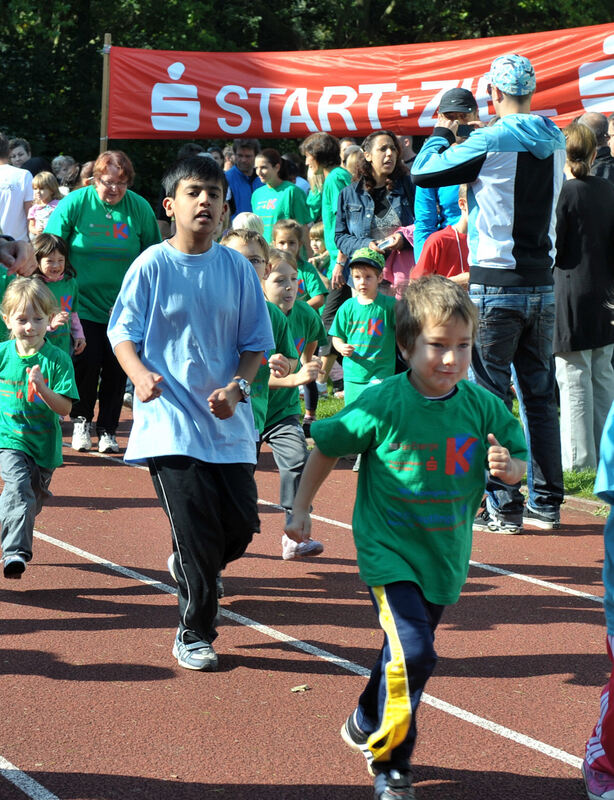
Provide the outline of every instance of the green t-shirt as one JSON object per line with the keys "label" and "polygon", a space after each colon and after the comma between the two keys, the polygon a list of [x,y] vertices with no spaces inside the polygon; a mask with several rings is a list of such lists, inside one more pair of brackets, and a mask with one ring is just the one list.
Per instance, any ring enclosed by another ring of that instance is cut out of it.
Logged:
{"label": "green t-shirt", "polygon": [[80,315],[82,319],[100,323],[107,323],[125,274],[134,259],[148,247],[161,241],[158,225],[151,207],[144,198],[129,190],[117,205],[103,205],[93,185],[70,193],[62,199],[53,212],[45,228],[45,233],[51,233],[61,236],[68,243],[70,261],[76,272],[80,295]]}
{"label": "green t-shirt", "polygon": [[261,434],[265,426],[269,397],[269,383],[270,371],[267,360],[275,353],[280,353],[290,359],[298,359],[298,354],[291,333],[287,318],[279,308],[270,302],[266,301],[271,321],[275,346],[274,350],[265,351],[262,358],[261,364],[251,387],[251,404],[256,429]]}
{"label": "green t-shirt", "polygon": [[326,248],[330,255],[332,265],[337,257],[338,249],[335,244],[335,237],[336,217],[338,206],[338,201],[339,195],[344,188],[350,184],[352,180],[351,175],[347,170],[341,167],[335,167],[325,179],[322,191],[322,220],[324,227],[324,237]]}
{"label": "green t-shirt", "polygon": [[288,181],[284,181],[275,188],[265,185],[257,189],[252,195],[252,211],[262,218],[264,225],[264,237],[269,244],[272,239],[272,230],[274,225],[278,220],[287,219],[294,219],[302,225],[311,222],[311,217],[306,201],[306,196],[302,189]]}
{"label": "green t-shirt", "polygon": [[[317,341],[319,345],[327,342],[326,332],[319,316],[308,304],[295,302],[290,312],[286,315],[296,350],[301,356],[307,344]],[[265,425],[265,429],[288,416],[299,415],[301,411],[299,391],[298,387],[276,388],[270,391],[267,415]],[[300,370],[301,366],[299,361],[296,371]]]}
{"label": "green t-shirt", "polygon": [[321,294],[326,295],[329,291],[326,287],[316,268],[306,260],[298,259],[298,286],[297,299],[302,300],[306,302],[312,298]]}
{"label": "green t-shirt", "polygon": [[38,364],[48,386],[55,392],[74,400],[79,399],[71,358],[58,348],[45,341],[41,349],[31,356],[23,357],[18,354],[14,339],[0,343],[0,447],[22,451],[30,455],[40,467],[52,469],[62,464],[62,440],[58,414],[50,409],[36,394],[33,401],[28,401],[28,376],[26,369]]}
{"label": "green t-shirt", "polygon": [[343,359],[344,379],[352,382],[365,384],[394,375],[396,358],[395,339],[395,298],[379,293],[372,303],[362,305],[356,297],[350,298],[341,305],[329,330],[329,335],[334,336],[355,347],[354,354]]}
{"label": "green t-shirt", "polygon": [[353,517],[353,530],[361,579],[369,586],[379,586],[398,581],[417,582],[428,601],[439,604],[455,603],[467,576],[472,542],[472,523],[484,492],[489,432],[514,456],[526,460],[527,452],[521,425],[498,397],[475,384],[461,380],[454,395],[444,400],[428,400],[412,386],[406,373],[401,373],[365,390],[356,402],[330,418],[313,423],[310,431],[319,449],[328,457],[339,457],[352,453],[362,453]]}
{"label": "green t-shirt", "polygon": [[[75,278],[64,278],[63,280],[55,282],[45,282],[45,284],[55,297],[61,311],[66,311],[70,314],[75,313],[79,314],[78,303],[79,292],[77,282]],[[70,355],[71,347],[71,329],[70,320],[52,332],[48,330],[47,339],[54,345]]]}

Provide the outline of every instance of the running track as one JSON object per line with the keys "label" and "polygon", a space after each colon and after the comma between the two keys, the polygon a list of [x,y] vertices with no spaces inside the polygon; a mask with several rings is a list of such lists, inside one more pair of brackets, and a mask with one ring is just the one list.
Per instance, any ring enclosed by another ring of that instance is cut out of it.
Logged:
{"label": "running track", "polygon": [[[58,470],[51,485],[55,498],[38,518],[34,559],[20,582],[0,580],[0,800],[224,800],[371,800],[372,790],[362,757],[344,746],[337,732],[355,702],[381,641],[366,591],[357,578],[349,521],[356,477],[342,461],[317,500],[314,535],[325,543],[326,553],[310,562],[282,562],[280,555],[281,514],[277,508],[278,482],[270,454],[264,451],[258,480],[263,530],[242,560],[230,566],[225,578],[224,618],[216,644],[221,671],[208,675],[179,668],[170,653],[176,624],[176,601],[165,565],[170,539],[166,519],[157,504],[147,471],[123,465],[121,459],[65,450],[65,468]],[[581,507],[565,507],[564,528],[555,535],[537,531],[518,537],[476,534],[469,580],[457,605],[446,610],[436,638],[440,661],[419,714],[419,739],[414,761],[418,800],[575,800],[585,797],[579,771],[583,747],[598,714],[600,690],[609,673],[601,597],[602,519]],[[130,421],[123,420],[119,440],[124,443]]]}

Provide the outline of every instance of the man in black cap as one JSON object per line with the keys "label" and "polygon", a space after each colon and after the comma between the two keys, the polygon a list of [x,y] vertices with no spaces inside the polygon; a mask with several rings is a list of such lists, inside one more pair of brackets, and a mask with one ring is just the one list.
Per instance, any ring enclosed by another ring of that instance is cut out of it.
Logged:
{"label": "man in black cap", "polygon": [[[414,236],[414,256],[417,263],[427,238],[434,232],[442,229],[449,225],[454,225],[459,221],[461,213],[458,203],[458,185],[436,188],[425,188],[417,187],[414,204],[415,225]],[[450,120],[457,120],[461,126],[480,124],[477,121],[477,103],[473,95],[468,89],[455,88],[443,93],[438,109],[438,116],[443,116]],[[460,136],[458,142],[466,137]]]}

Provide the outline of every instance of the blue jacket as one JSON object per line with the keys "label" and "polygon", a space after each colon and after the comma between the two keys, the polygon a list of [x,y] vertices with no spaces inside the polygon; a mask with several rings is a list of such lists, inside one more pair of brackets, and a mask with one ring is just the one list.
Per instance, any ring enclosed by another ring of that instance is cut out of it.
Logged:
{"label": "blue jacket", "polygon": [[566,156],[564,135],[550,120],[536,115],[522,113],[504,116],[491,126],[476,129],[464,142],[452,147],[456,139],[449,129],[436,127],[432,135],[425,143],[413,163],[411,174],[415,184],[427,188],[465,183],[469,184],[468,198],[469,218],[470,282],[489,286],[524,286],[553,285],[552,270],[556,252],[555,242],[556,206],[564,176],[563,171]]}
{"label": "blue jacket", "polygon": [[[368,246],[373,237],[370,232],[374,211],[374,201],[372,196],[364,187],[364,179],[361,178],[358,182],[354,182],[344,188],[339,196],[336,220],[335,241],[337,248],[349,258],[357,249]],[[401,226],[406,226],[412,224],[414,220],[414,197],[415,191],[409,176],[403,176],[401,180],[396,183],[390,195],[391,206],[399,216]],[[349,273],[349,267],[345,267],[344,274],[345,279]]]}
{"label": "blue jacket", "polygon": [[254,191],[264,185],[255,173],[249,177],[242,173],[235,164],[225,174],[235,206],[235,212],[232,217],[243,211],[252,212],[251,197]]}
{"label": "blue jacket", "polygon": [[461,214],[458,202],[458,194],[459,186],[455,185],[429,189],[420,187],[416,187],[414,210],[415,219],[414,238],[414,257],[417,264],[425,243],[429,236],[433,233],[459,221]]}

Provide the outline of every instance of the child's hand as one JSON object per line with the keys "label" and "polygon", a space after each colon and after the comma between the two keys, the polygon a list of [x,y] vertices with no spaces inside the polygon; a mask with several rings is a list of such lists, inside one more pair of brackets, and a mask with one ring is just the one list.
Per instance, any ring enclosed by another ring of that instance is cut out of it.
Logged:
{"label": "child's hand", "polygon": [[159,385],[163,379],[161,375],[150,371],[146,371],[137,376],[133,381],[136,395],[141,402],[146,403],[159,397],[162,393],[162,389]]}
{"label": "child's hand", "polygon": [[509,452],[505,447],[501,446],[494,435],[490,433],[487,438],[490,445],[487,455],[488,467],[492,476],[497,477],[506,482],[508,477],[514,477],[513,462]]}
{"label": "child's hand", "polygon": [[233,381],[226,387],[214,390],[208,398],[209,407],[212,414],[219,419],[227,419],[233,416],[237,404],[241,399],[242,395],[237,383]]}
{"label": "child's hand", "polygon": [[321,365],[314,361],[312,361],[302,365],[300,370],[296,374],[297,386],[308,384],[317,379]]}
{"label": "child's hand", "polygon": [[45,380],[38,364],[26,369],[28,376],[28,380],[30,385],[39,396],[41,395],[41,391],[46,385]]}
{"label": "child's hand", "polygon": [[69,321],[70,317],[69,312],[63,311],[54,315],[51,319],[49,325],[49,330],[53,332]]}
{"label": "child's hand", "polygon": [[290,361],[284,356],[282,354],[276,353],[269,358],[268,363],[271,375],[277,378],[285,378],[290,372]]}
{"label": "child's hand", "polygon": [[86,346],[86,340],[83,338],[75,338],[73,345],[73,351],[76,356],[82,353]]}
{"label": "child's hand", "polygon": [[285,534],[291,539],[299,543],[310,539],[311,527],[311,520],[309,512],[303,512],[293,509],[293,513],[285,527]]}
{"label": "child's hand", "polygon": [[345,357],[349,357],[353,354],[355,350],[354,346],[347,343],[344,343],[340,348],[336,348],[341,355]]}

